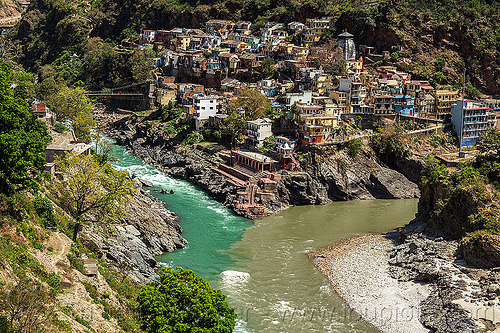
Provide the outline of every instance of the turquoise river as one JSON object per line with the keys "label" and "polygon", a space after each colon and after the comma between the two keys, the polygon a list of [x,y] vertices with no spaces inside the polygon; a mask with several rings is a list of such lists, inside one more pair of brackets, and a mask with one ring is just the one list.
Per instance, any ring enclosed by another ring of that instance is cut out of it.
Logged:
{"label": "turquoise river", "polygon": [[416,211],[417,200],[384,200],[337,202],[323,206],[312,206],[294,207],[274,216],[255,221],[249,221],[235,215],[221,204],[212,199],[201,190],[187,182],[168,177],[153,167],[146,164],[121,147],[115,145],[115,153],[118,158],[114,168],[125,170],[153,183],[156,189],[173,189],[175,194],[152,193],[166,204],[167,208],[176,213],[184,230],[183,236],[190,244],[184,249],[162,255],[158,259],[166,265],[191,269],[197,274],[210,282],[212,286],[221,290],[228,296],[228,301],[236,310],[239,316],[235,332],[377,332],[358,318],[330,288],[326,279],[314,267],[307,258],[307,251],[359,234],[384,232],[403,225],[412,219]]}

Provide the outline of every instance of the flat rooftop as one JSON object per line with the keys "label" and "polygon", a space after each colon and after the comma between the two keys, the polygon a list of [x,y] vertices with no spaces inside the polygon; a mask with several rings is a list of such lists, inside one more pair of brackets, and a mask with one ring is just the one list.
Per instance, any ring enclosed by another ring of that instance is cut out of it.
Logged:
{"label": "flat rooftop", "polygon": [[269,163],[274,162],[272,163],[277,163],[278,161],[266,155],[264,155],[260,153],[243,150],[239,150],[241,151],[235,151],[233,152],[240,155],[251,159],[262,163]]}

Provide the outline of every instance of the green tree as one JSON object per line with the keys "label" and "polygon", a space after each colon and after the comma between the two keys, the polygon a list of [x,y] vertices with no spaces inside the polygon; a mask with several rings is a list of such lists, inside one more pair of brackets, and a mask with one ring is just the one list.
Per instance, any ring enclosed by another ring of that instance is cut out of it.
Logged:
{"label": "green tree", "polygon": [[95,145],[94,149],[96,157],[100,163],[115,162],[117,159],[113,151],[113,146],[111,140],[97,133],[91,136]]}
{"label": "green tree", "polygon": [[212,289],[208,283],[189,270],[166,268],[160,272],[160,283],[151,282],[143,286],[138,297],[139,311],[143,328],[148,332],[154,332],[219,333],[232,332],[235,325],[235,311],[225,301],[226,296],[218,290]]}
{"label": "green tree", "polygon": [[384,162],[389,164],[393,158],[401,158],[405,156],[409,150],[404,138],[404,131],[402,127],[398,125],[389,125],[378,128],[378,131],[371,139],[372,146],[377,155],[384,160]]}
{"label": "green tree", "polygon": [[263,145],[261,148],[259,148],[260,151],[265,153],[269,153],[276,142],[276,137],[272,136],[270,136],[264,140]]}
{"label": "green tree", "polygon": [[94,221],[108,221],[118,217],[122,214],[120,204],[126,195],[133,194],[134,190],[133,182],[125,171],[116,171],[112,169],[109,163],[99,163],[93,155],[81,155],[69,154],[64,158],[57,160],[57,167],[61,172],[64,178],[62,182],[56,184],[54,189],[62,205],[76,220],[73,239],[76,240],[78,232],[82,223]]}
{"label": "green tree", "polygon": [[47,131],[46,125],[42,122],[37,120],[35,115],[31,111],[26,102],[14,96],[11,65],[0,59],[0,172],[0,192],[5,193],[11,192],[18,187],[36,187],[37,174],[44,169],[45,159],[44,150],[51,139]]}
{"label": "green tree", "polygon": [[347,144],[348,152],[350,156],[354,158],[358,155],[361,150],[363,144],[362,144],[361,140],[357,139],[358,138],[354,138],[350,140],[349,140]]}
{"label": "green tree", "polygon": [[494,152],[498,153],[500,148],[500,131],[499,131],[495,128],[490,128],[481,136],[481,140],[479,142],[477,146],[479,150],[483,153],[489,153],[494,151]]}
{"label": "green tree", "polygon": [[223,121],[220,128],[221,134],[228,139],[229,143],[234,143],[234,139],[242,137],[245,131],[246,126],[246,122],[242,114],[237,110],[228,108],[228,116]]}
{"label": "green tree", "polygon": [[248,89],[244,89],[238,96],[235,102],[229,104],[227,109],[236,110],[243,110],[245,113],[245,120],[253,120],[264,117],[271,113],[272,109],[270,101],[261,92],[254,90]]}
{"label": "green tree", "polygon": [[142,51],[136,50],[129,59],[128,61],[132,79],[137,82],[138,81],[142,81],[146,80],[150,77],[150,73],[153,67],[152,59],[154,55],[152,50],[148,50]]}
{"label": "green tree", "polygon": [[89,98],[85,95],[85,91],[81,88],[71,88],[64,86],[59,89],[58,92],[50,96],[48,100],[50,104],[59,117],[63,119],[70,120],[76,135],[80,139],[90,141],[90,128],[96,125],[93,115],[93,107]]}

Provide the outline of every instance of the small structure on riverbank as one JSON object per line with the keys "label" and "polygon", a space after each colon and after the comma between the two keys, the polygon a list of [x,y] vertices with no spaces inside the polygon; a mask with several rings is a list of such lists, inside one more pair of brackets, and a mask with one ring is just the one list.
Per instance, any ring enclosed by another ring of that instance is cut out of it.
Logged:
{"label": "small structure on riverbank", "polygon": [[256,152],[245,150],[232,150],[232,151],[222,155],[226,161],[213,169],[225,177],[228,182],[239,187],[237,203],[234,208],[238,213],[248,218],[253,219],[263,217],[271,214],[270,210],[266,208],[266,202],[275,199],[278,182],[282,175],[278,173],[279,162],[272,157]]}

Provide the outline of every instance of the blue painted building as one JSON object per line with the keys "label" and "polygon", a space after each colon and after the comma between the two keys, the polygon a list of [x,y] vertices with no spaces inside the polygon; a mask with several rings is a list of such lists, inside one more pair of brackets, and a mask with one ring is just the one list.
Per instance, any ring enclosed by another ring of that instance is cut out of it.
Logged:
{"label": "blue painted building", "polygon": [[479,140],[482,133],[486,131],[488,127],[488,117],[490,109],[483,104],[475,101],[465,100],[465,105],[463,100],[458,100],[457,103],[452,105],[451,110],[451,121],[455,132],[461,141],[462,147],[475,146]]}
{"label": "blue painted building", "polygon": [[418,112],[415,108],[415,99],[413,96],[409,95],[404,95],[400,94],[402,95],[395,95],[393,100],[395,112],[406,116],[418,116]]}

